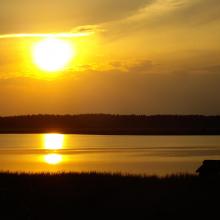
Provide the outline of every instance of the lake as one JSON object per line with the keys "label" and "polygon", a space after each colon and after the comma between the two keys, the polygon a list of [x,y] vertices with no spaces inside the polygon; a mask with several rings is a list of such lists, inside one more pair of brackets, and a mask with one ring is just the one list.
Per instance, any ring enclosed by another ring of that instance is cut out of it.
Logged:
{"label": "lake", "polygon": [[77,135],[47,134],[0,134],[0,171],[7,171],[42,172],[59,172],[64,171],[85,172],[89,171],[108,172],[116,172],[137,174],[158,175],[163,175],[175,173],[194,173],[198,166],[206,159],[220,159],[220,136],[121,136]]}

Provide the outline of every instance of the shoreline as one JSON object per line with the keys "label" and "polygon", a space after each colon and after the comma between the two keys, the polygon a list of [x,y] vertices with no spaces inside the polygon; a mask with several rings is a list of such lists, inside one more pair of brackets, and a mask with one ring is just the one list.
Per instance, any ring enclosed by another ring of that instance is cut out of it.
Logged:
{"label": "shoreline", "polygon": [[0,133],[4,134],[9,133],[17,134],[32,133],[46,133],[57,132],[67,134],[103,135],[156,135],[220,135],[220,116],[189,115],[122,115],[100,114],[84,114],[82,115],[31,115],[0,117]]}
{"label": "shoreline", "polygon": [[199,176],[195,173],[174,173],[162,175],[158,175],[138,174],[129,173],[117,172],[99,172],[94,171],[78,172],[73,172],[69,171],[67,172],[63,171],[49,172],[50,171],[43,172],[39,172],[13,171],[8,171],[0,170],[0,176],[5,175],[18,176],[46,176],[50,177],[57,176],[61,176],[59,177],[66,176],[92,176],[107,177],[105,176],[112,177],[130,178],[147,179],[151,178],[160,179],[179,178],[198,178]]}
{"label": "shoreline", "polygon": [[69,132],[57,131],[59,130],[54,131],[50,130],[52,131],[32,131],[34,132],[26,131],[19,132],[17,131],[6,131],[4,132],[0,131],[0,135],[8,135],[12,134],[16,135],[33,134],[46,134],[55,133],[67,135],[86,135],[107,136],[219,136],[220,134],[220,133],[192,133],[194,134],[190,133],[105,133],[101,132],[99,133],[93,132],[95,133],[83,132]]}

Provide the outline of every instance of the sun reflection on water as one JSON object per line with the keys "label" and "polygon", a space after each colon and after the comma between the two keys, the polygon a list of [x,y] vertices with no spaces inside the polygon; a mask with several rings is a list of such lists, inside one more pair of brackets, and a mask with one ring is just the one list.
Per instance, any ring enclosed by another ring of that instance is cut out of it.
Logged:
{"label": "sun reflection on water", "polygon": [[64,143],[64,135],[62,134],[58,134],[52,133],[54,134],[44,134],[44,148],[50,152],[52,152],[45,155],[44,156],[44,162],[45,162],[50,165],[56,165],[60,164],[63,160],[63,156],[60,154],[59,153],[59,149],[60,151],[63,147]]}
{"label": "sun reflection on water", "polygon": [[45,134],[44,137],[44,145],[45,149],[52,150],[57,150],[62,149],[62,148],[64,144],[64,135],[62,134]]}
{"label": "sun reflection on water", "polygon": [[58,154],[47,154],[49,155],[45,155],[44,159],[46,163],[53,165],[56,165],[62,162],[63,158],[62,159],[62,155]]}

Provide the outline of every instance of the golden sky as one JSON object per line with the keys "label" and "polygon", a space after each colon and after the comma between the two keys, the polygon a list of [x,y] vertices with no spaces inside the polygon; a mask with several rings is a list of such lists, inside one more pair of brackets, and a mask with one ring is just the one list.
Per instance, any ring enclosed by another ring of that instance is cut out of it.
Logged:
{"label": "golden sky", "polygon": [[[220,0],[91,0],[8,0],[0,2],[0,46],[1,50],[0,59],[0,115],[35,114],[42,113],[57,114],[98,113],[141,114],[220,114],[220,100],[219,96],[220,88],[220,12]],[[33,56],[35,46],[50,37],[67,42],[74,51],[74,57],[60,71],[48,72],[43,70],[37,66]]]}

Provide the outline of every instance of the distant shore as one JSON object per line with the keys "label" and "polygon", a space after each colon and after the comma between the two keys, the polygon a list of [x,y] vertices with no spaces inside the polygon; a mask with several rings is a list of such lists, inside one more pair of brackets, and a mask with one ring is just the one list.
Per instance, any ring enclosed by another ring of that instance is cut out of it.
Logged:
{"label": "distant shore", "polygon": [[115,174],[83,173],[33,174],[0,173],[0,204],[1,208],[0,219],[72,219],[80,214],[81,219],[83,216],[108,218],[116,216],[125,218],[132,217],[139,219],[142,217],[147,218],[153,218],[168,217],[178,219],[184,219],[190,216],[196,219],[204,217],[209,217],[213,216],[219,212],[220,184],[220,179],[210,180],[203,180],[194,175],[175,175],[161,178],[154,176],[136,176]]}
{"label": "distant shore", "polygon": [[49,133],[56,132],[58,133],[71,134],[106,135],[220,135],[220,116],[184,115],[155,115],[151,116],[139,115],[117,115],[95,114],[87,114],[85,115],[32,115],[22,116],[0,117],[0,133],[4,134]]}

